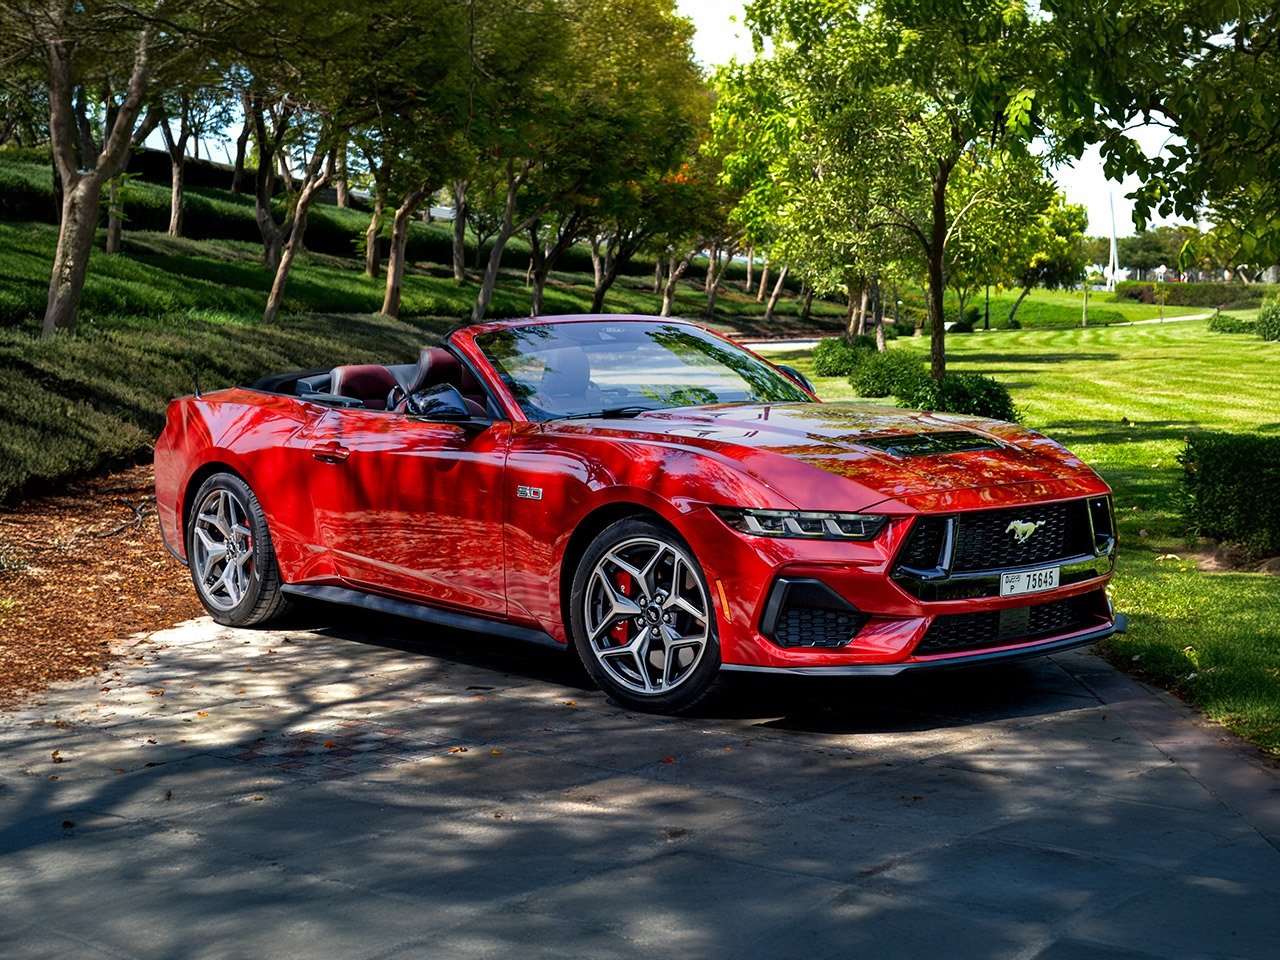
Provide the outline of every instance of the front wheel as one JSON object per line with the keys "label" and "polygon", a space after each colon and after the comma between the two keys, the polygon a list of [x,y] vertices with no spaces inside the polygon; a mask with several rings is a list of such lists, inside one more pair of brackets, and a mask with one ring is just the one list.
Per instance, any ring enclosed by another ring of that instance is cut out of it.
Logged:
{"label": "front wheel", "polygon": [[662,713],[684,712],[711,695],[717,683],[721,663],[714,611],[706,581],[692,552],[672,530],[647,521],[627,518],[604,530],[586,551],[576,571],[571,597],[571,630],[578,655],[595,682],[611,697],[629,708]]}
{"label": "front wheel", "polygon": [[289,603],[283,592],[271,539],[262,508],[249,486],[237,476],[220,472],[208,478],[197,491],[187,529],[188,561],[195,589],[203,606],[217,622],[232,626],[248,626],[267,622],[285,611]]}

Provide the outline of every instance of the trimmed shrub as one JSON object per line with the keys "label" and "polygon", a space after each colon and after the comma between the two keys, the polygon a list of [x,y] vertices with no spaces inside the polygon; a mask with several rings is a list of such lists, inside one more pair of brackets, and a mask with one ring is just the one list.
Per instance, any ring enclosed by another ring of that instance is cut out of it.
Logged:
{"label": "trimmed shrub", "polygon": [[962,334],[972,333],[976,326],[982,318],[982,310],[974,305],[966,309],[962,318],[954,323],[948,332]]}
{"label": "trimmed shrub", "polygon": [[1214,332],[1240,334],[1245,333],[1257,333],[1257,327],[1254,320],[1245,319],[1222,313],[1218,313],[1209,321],[1208,329]]}
{"label": "trimmed shrub", "polygon": [[1184,468],[1183,514],[1189,532],[1215,540],[1236,543],[1258,555],[1280,555],[1280,437],[1203,432],[1191,435],[1179,460]]}
{"label": "trimmed shrub", "polygon": [[1255,327],[1257,332],[1264,340],[1273,341],[1280,341],[1280,297],[1271,297],[1264,301],[1257,319]]}
{"label": "trimmed shrub", "polygon": [[870,352],[862,354],[858,363],[849,379],[850,385],[859,396],[870,398],[886,397],[894,393],[901,383],[924,373],[922,357],[915,352],[904,350],[888,350],[884,352]]}
{"label": "trimmed shrub", "polygon": [[1156,283],[1145,281],[1122,281],[1116,285],[1114,300],[1132,300],[1150,304],[1158,303],[1157,292],[1167,305],[1252,309],[1258,307],[1264,295],[1277,293],[1277,286],[1229,281],[1189,283]]}
{"label": "trimmed shrub", "polygon": [[964,414],[1005,421],[1016,422],[1019,414],[1006,387],[991,377],[974,373],[950,373],[936,381],[921,368],[917,374],[903,379],[893,392],[900,406],[905,408]]}
{"label": "trimmed shrub", "polygon": [[874,352],[876,348],[874,338],[859,336],[851,343],[843,338],[822,339],[814,348],[812,354],[814,372],[820,376],[848,376],[853,373],[863,355],[869,351]]}

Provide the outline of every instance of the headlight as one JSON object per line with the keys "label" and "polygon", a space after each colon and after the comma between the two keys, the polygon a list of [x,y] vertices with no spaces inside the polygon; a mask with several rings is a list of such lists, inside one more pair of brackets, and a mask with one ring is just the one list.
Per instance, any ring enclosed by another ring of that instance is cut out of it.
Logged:
{"label": "headlight", "polygon": [[714,512],[729,526],[746,534],[769,537],[822,540],[867,541],[874,539],[888,522],[888,516],[869,514],[758,509],[725,507],[713,507]]}

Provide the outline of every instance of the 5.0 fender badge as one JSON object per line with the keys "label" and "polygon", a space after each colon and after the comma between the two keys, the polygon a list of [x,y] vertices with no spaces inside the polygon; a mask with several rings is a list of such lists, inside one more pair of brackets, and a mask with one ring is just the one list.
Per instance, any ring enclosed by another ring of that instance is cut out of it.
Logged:
{"label": "5.0 fender badge", "polygon": [[538,487],[519,485],[516,492],[517,498],[531,500],[541,500],[543,496],[543,489]]}
{"label": "5.0 fender badge", "polygon": [[1037,530],[1040,527],[1044,525],[1045,521],[1032,522],[1030,521],[1011,521],[1005,532],[1014,534],[1015,541],[1019,544],[1025,544]]}

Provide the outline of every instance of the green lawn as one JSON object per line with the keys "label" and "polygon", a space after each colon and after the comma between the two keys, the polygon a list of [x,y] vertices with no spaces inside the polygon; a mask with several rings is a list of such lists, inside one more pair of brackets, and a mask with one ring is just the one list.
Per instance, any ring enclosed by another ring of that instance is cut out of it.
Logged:
{"label": "green lawn", "polygon": [[[991,374],[1009,387],[1028,424],[1064,442],[1093,465],[1115,489],[1122,548],[1112,597],[1118,609],[1130,615],[1130,633],[1108,640],[1104,651],[1113,661],[1172,690],[1232,730],[1280,757],[1280,577],[1247,573],[1204,573],[1189,558],[1177,510],[1180,487],[1178,456],[1186,433],[1199,427],[1238,432],[1280,433],[1280,344],[1263,342],[1253,335],[1209,334],[1203,320],[1169,324],[1053,331],[1026,330],[948,337],[949,368]],[[824,399],[852,398],[850,386],[838,378],[814,378]],[[770,355],[773,359],[807,367],[808,352]],[[891,349],[925,350],[927,343],[899,340]]]}

